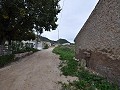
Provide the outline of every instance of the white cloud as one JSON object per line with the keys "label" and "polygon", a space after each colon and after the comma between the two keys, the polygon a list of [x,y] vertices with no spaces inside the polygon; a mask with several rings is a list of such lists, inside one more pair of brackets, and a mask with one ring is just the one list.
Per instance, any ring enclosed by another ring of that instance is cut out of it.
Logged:
{"label": "white cloud", "polygon": [[[64,0],[64,6],[61,12],[58,17],[59,17],[58,23],[59,25],[57,30],[49,32],[45,32],[41,35],[53,40],[57,40],[58,38],[58,28],[59,30],[60,38],[63,38],[69,40],[70,42],[74,42],[73,41],[77,34],[78,33],[89,16],[90,14],[93,10],[98,1],[99,0],[90,0],[92,1],[88,0]],[[61,4],[62,7],[63,5],[63,0],[61,0],[60,4]]]}

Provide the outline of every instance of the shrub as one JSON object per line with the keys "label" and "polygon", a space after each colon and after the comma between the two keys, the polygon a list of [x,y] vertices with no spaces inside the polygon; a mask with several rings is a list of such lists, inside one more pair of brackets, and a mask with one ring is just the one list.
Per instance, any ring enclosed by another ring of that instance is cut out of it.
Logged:
{"label": "shrub", "polygon": [[15,61],[14,60],[14,56],[15,57],[12,53],[11,55],[8,55],[0,56],[0,67],[3,67],[11,62]]}
{"label": "shrub", "polygon": [[25,52],[30,52],[31,51],[36,52],[40,50],[33,48],[27,47],[16,51],[13,51],[13,54],[24,53]]}
{"label": "shrub", "polygon": [[45,44],[44,49],[48,49],[49,48],[48,44]]}

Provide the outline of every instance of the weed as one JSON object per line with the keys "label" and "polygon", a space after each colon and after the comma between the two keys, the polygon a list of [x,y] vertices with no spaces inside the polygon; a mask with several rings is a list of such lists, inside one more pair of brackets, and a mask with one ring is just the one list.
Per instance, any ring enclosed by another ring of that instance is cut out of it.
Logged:
{"label": "weed", "polygon": [[79,80],[77,81],[69,82],[69,84],[63,83],[61,81],[62,89],[60,90],[119,90],[117,85],[114,85],[110,83],[104,78],[100,76],[93,74],[86,70],[82,67],[81,67],[79,62],[73,59],[75,57],[74,50],[72,47],[71,49],[69,45],[69,47],[63,46],[59,46],[57,47],[52,51],[55,53],[61,56],[60,57],[60,58],[62,62],[60,65],[60,70],[61,70],[63,75],[68,76],[74,76],[79,78]]}

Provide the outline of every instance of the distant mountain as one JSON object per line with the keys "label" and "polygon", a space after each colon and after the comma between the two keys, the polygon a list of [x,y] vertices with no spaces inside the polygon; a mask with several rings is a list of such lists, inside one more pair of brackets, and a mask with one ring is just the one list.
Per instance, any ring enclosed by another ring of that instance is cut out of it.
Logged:
{"label": "distant mountain", "polygon": [[56,41],[60,44],[69,43],[71,43],[65,39],[60,39]]}
{"label": "distant mountain", "polygon": [[53,44],[56,44],[57,42],[58,41],[51,40],[45,37],[41,36],[40,35],[40,39],[41,41],[50,42]]}
{"label": "distant mountain", "polygon": [[70,43],[70,42],[65,39],[60,39],[56,41],[54,41],[42,36],[40,36],[40,39],[41,41],[50,42],[53,44],[55,44],[60,43],[58,44]]}
{"label": "distant mountain", "polygon": [[50,42],[53,41],[45,37],[40,36],[40,40],[43,41]]}

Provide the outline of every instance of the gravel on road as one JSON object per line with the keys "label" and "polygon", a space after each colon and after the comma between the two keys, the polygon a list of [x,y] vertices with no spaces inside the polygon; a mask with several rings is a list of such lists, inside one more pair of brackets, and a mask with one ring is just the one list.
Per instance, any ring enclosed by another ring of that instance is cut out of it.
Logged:
{"label": "gravel on road", "polygon": [[[60,75],[61,73],[58,67],[60,62],[59,57],[59,56],[52,53],[53,48],[48,48],[50,49],[40,51],[35,53],[20,60],[11,64],[11,65],[5,67],[0,69],[0,90],[60,90],[60,84],[59,86],[58,81],[68,82],[66,81],[69,79],[62,75],[62,76]],[[72,78],[70,77],[68,78],[70,78],[69,80]]]}

